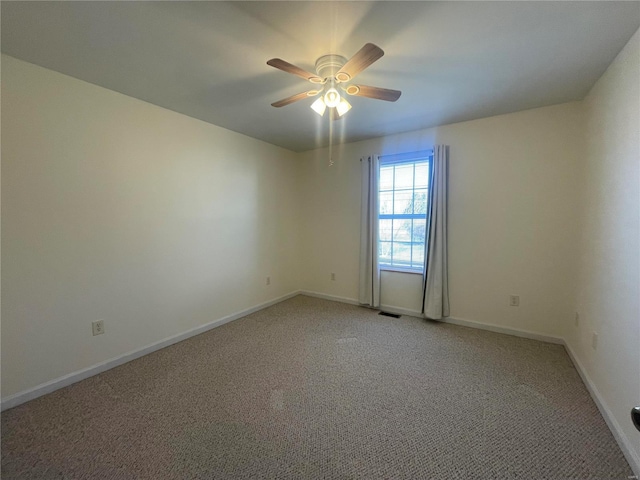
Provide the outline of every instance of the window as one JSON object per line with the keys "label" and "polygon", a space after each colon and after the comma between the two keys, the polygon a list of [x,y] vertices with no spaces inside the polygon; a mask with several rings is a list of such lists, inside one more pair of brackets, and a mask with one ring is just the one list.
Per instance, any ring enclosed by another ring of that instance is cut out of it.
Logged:
{"label": "window", "polygon": [[426,217],[428,205],[429,163],[432,152],[418,152],[420,153],[380,156],[379,197],[379,262],[381,269],[403,270],[421,272],[424,268]]}

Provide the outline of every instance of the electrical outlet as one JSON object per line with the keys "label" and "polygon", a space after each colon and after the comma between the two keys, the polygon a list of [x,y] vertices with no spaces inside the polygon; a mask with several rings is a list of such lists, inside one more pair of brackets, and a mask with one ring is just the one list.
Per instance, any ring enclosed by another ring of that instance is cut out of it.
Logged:
{"label": "electrical outlet", "polygon": [[92,328],[93,336],[100,335],[104,333],[105,333],[104,325],[104,321],[103,320],[100,320],[92,322]]}
{"label": "electrical outlet", "polygon": [[331,273],[331,280],[334,281],[336,280],[336,275],[335,273]]}
{"label": "electrical outlet", "polygon": [[509,298],[509,305],[511,306],[515,306],[515,307],[519,306],[520,299],[519,295],[510,295]]}
{"label": "electrical outlet", "polygon": [[267,286],[271,284],[271,281],[270,276],[267,276],[266,279],[266,284]]}
{"label": "electrical outlet", "polygon": [[579,314],[577,311],[575,314],[575,326],[578,327],[579,325],[580,317],[579,319]]}
{"label": "electrical outlet", "polygon": [[592,347],[595,351],[597,348],[598,338],[598,334],[595,332],[593,332],[592,337]]}

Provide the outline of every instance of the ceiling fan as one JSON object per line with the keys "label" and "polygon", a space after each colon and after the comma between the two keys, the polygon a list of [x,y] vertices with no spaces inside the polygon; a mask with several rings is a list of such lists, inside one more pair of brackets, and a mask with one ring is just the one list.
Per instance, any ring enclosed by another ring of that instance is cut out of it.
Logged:
{"label": "ceiling fan", "polygon": [[348,95],[364,97],[394,102],[400,97],[401,91],[350,83],[357,75],[384,55],[384,51],[372,43],[367,43],[354,55],[348,60],[342,56],[333,54],[325,55],[317,59],[315,65],[316,75],[278,58],[270,59],[267,64],[282,71],[296,75],[316,85],[317,88],[288,97],[270,104],[275,107],[282,107],[303,99],[323,94],[310,107],[322,116],[329,106],[332,120],[338,119],[351,109],[351,104],[337,92],[339,88]]}

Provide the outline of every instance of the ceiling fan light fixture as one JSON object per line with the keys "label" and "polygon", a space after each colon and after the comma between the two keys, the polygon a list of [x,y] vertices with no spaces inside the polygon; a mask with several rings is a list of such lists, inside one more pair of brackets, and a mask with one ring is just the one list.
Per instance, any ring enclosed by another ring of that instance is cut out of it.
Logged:
{"label": "ceiling fan light fixture", "polygon": [[352,107],[346,99],[342,98],[341,97],[340,101],[336,107],[337,112],[340,117],[341,117],[351,109]]}
{"label": "ceiling fan light fixture", "polygon": [[337,107],[341,100],[341,98],[338,92],[335,88],[331,88],[325,93],[324,98],[324,103],[325,103],[327,107],[334,108],[332,107]]}
{"label": "ceiling fan light fixture", "polygon": [[323,97],[321,97],[312,103],[311,108],[317,113],[321,116],[323,116],[326,109],[326,105],[323,99]]}

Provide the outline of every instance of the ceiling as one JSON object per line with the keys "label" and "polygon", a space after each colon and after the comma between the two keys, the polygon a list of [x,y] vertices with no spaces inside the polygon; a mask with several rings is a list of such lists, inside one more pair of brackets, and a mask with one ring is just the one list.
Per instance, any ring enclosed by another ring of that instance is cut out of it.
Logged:
{"label": "ceiling", "polygon": [[357,83],[401,90],[404,94],[394,103],[348,96],[353,109],[333,125],[336,141],[348,142],[582,99],[640,25],[640,2],[538,2],[365,2],[153,2],[1,2],[1,47],[6,54],[297,152],[328,145],[330,116],[319,117],[310,108],[311,98],[278,109],[270,106],[273,101],[313,88],[309,82],[265,65],[268,59],[278,57],[313,72],[316,58],[334,52],[348,58],[369,41],[383,48],[385,55],[357,77]]}

